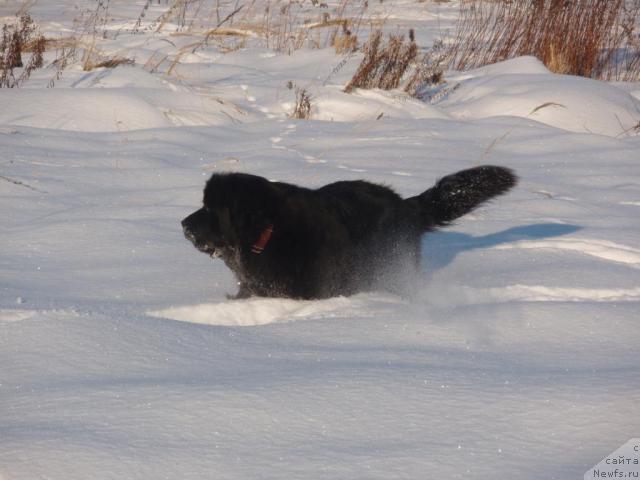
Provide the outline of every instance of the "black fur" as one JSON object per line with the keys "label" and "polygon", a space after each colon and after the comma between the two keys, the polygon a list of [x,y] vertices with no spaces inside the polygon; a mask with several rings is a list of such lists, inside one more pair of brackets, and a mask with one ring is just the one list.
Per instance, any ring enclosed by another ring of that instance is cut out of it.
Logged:
{"label": "black fur", "polygon": [[[321,298],[339,295],[349,295],[363,290],[382,289],[404,293],[409,290],[420,262],[420,238],[423,233],[448,224],[488,200],[507,191],[517,183],[517,177],[510,169],[492,166],[481,166],[443,177],[435,186],[421,194],[404,200],[389,188],[364,181],[341,181],[313,190],[281,182],[271,182],[261,177],[240,173],[214,174],[207,183],[204,193],[203,207],[182,221],[185,236],[200,250],[212,256],[221,258],[237,277],[240,289],[235,299],[253,295],[301,298]],[[260,254],[255,252],[257,243],[271,225],[274,230]]]}

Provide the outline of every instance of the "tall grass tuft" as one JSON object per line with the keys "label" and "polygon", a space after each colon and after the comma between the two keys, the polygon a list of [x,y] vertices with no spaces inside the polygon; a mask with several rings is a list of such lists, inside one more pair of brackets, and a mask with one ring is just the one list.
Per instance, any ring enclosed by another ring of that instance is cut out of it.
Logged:
{"label": "tall grass tuft", "polygon": [[461,0],[457,33],[451,44],[452,67],[461,70],[493,63],[521,55],[533,55],[540,59],[553,72],[603,79],[627,79],[638,78],[640,71],[640,48],[637,31],[637,21],[640,8],[640,0]]}
{"label": "tall grass tuft", "polygon": [[345,88],[345,92],[350,92],[355,88],[361,88],[365,89],[376,88],[387,90],[397,88],[408,68],[416,58],[418,53],[418,48],[415,42],[413,30],[410,30],[408,42],[403,35],[391,35],[385,45],[382,41],[382,31],[376,30],[363,47],[364,57],[355,74]]}

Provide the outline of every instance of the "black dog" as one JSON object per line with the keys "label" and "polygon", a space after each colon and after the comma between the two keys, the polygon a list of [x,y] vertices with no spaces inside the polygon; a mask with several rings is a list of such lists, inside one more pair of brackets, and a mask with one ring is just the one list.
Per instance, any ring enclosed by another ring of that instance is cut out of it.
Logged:
{"label": "black dog", "polygon": [[243,298],[251,295],[310,299],[353,294],[362,290],[384,289],[405,294],[410,287],[420,261],[420,239],[422,234],[446,225],[495,196],[505,193],[517,183],[517,178],[511,170],[494,166],[481,166],[443,177],[434,187],[415,197],[403,199],[389,188],[364,181],[341,181],[313,190],[242,173],[214,174],[207,183],[204,192],[203,207],[182,221],[185,236],[201,251],[213,257],[220,257],[237,277],[240,289],[235,298]]}

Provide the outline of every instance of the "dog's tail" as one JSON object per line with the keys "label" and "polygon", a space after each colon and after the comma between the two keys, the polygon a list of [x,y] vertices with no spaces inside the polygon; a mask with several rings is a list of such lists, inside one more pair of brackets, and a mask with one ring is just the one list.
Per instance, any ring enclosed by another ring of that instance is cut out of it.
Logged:
{"label": "dog's tail", "polygon": [[419,213],[421,226],[426,230],[445,225],[470,212],[480,205],[496,196],[503,194],[516,185],[518,179],[514,172],[507,168],[495,166],[480,166],[448,175],[437,182],[435,186],[417,196],[406,199]]}

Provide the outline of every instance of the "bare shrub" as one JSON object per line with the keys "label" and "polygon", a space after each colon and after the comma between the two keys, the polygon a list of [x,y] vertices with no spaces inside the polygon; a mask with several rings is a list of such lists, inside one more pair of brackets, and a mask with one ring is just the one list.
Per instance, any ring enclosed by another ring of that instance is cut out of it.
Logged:
{"label": "bare shrub", "polygon": [[416,64],[413,72],[404,86],[404,90],[412,96],[419,96],[419,91],[423,86],[437,85],[444,82],[444,69],[449,59],[449,56],[441,40],[434,43],[433,47],[423,54]]}
{"label": "bare shrub", "polygon": [[379,29],[373,33],[368,41],[363,47],[364,57],[355,74],[345,88],[344,92],[350,92],[355,88],[378,88],[386,90],[393,89],[398,87],[406,71],[417,56],[418,50],[412,29],[409,33],[409,39],[408,43],[403,35],[390,35],[386,44],[382,44],[382,33]]}
{"label": "bare shrub", "polygon": [[450,53],[453,59],[452,66],[460,70],[486,65],[521,55],[534,55],[554,72],[606,79],[615,78],[621,79],[629,74],[636,78],[640,70],[639,46],[636,30],[640,0],[477,0],[462,0],[456,37],[452,43]]}
{"label": "bare shrub", "polygon": [[614,28],[614,35],[609,37],[608,45],[604,48],[607,52],[602,76],[607,80],[640,81],[640,32],[637,31],[640,24],[640,0],[628,0],[623,3],[621,12],[616,20],[616,24]]}
{"label": "bare shrub", "polygon": [[[291,118],[300,119],[309,119],[311,114],[311,102],[312,98],[306,89],[297,87],[295,89],[296,98],[294,110],[290,116]],[[288,87],[293,89],[293,83],[289,82]]]}
{"label": "bare shrub", "polygon": [[[3,24],[0,42],[0,88],[16,88],[21,86],[30,76],[34,69],[43,67],[43,58],[46,42],[44,38],[39,32],[29,14],[25,13],[19,17],[14,25]],[[29,54],[29,59],[25,62],[23,57]]]}
{"label": "bare shrub", "polygon": [[109,10],[110,0],[96,0],[96,6],[94,10],[90,12],[85,24],[91,28],[93,36],[100,36],[106,39],[107,35],[107,31],[106,27],[109,20]]}
{"label": "bare shrub", "polygon": [[152,2],[152,0],[145,0],[141,11],[137,18],[133,30],[132,28],[132,33],[138,33],[142,25],[142,23]]}
{"label": "bare shrub", "polygon": [[77,54],[78,40],[75,37],[64,39],[57,41],[48,40],[46,44],[51,45],[56,49],[56,59],[51,63],[55,70],[55,73],[49,81],[47,87],[52,88],[55,86],[56,82],[61,79],[64,71],[69,64],[77,60]]}

